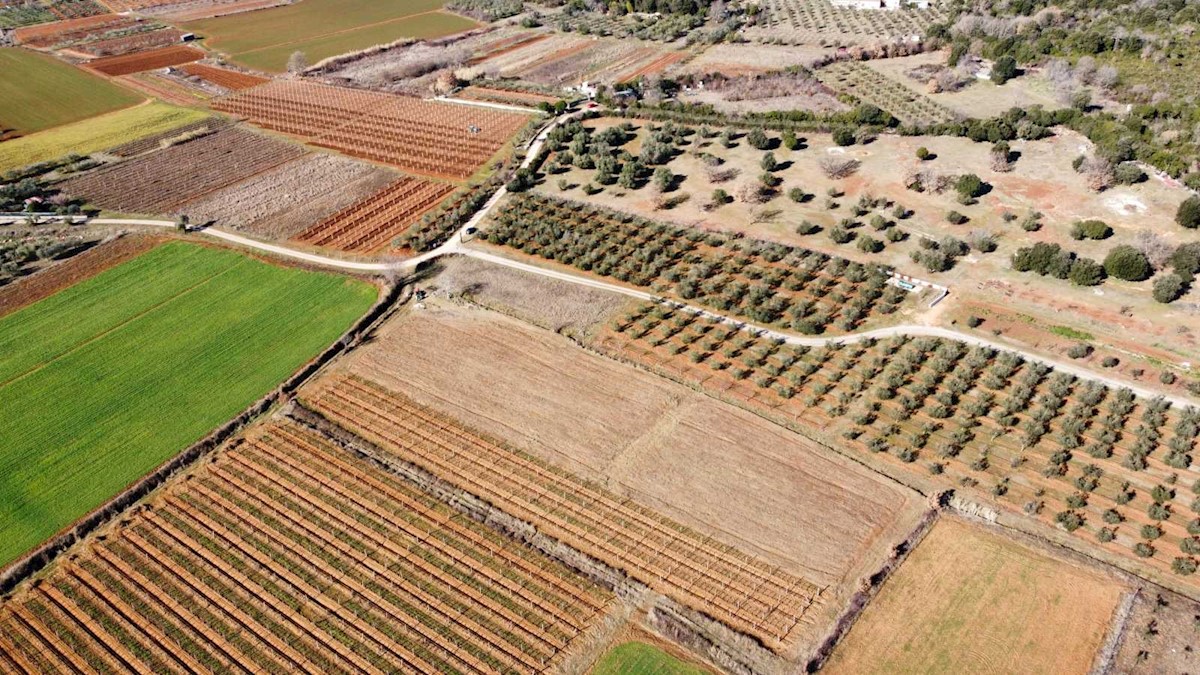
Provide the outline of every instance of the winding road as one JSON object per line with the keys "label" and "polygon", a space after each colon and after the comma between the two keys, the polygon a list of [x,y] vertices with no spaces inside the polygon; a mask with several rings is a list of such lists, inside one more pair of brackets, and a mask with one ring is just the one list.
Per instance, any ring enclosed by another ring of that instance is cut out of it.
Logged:
{"label": "winding road", "polygon": [[[525,263],[467,246],[464,242],[466,232],[477,227],[509,192],[502,185],[483,206],[447,241],[435,249],[406,260],[388,263],[370,263],[342,260],[260,241],[213,227],[198,230],[204,234],[240,246],[317,265],[349,271],[380,273],[412,271],[423,263],[448,255],[462,255],[517,270],[587,287],[654,302],[669,302],[672,306],[796,345],[814,347],[830,344],[845,344],[900,335],[933,337],[957,340],[968,344],[1016,354],[1030,361],[1039,361],[1057,370],[1082,378],[1098,381],[1110,387],[1129,389],[1139,396],[1150,398],[1161,397],[1177,406],[1196,406],[1198,401],[1130,383],[1076,364],[1060,361],[974,335],[948,328],[915,324],[898,325],[841,336],[807,337],[792,335],[639,290],[580,275]],[[530,141],[521,168],[528,167],[535,159],[552,129],[582,114],[575,111],[552,120]],[[134,225],[175,228],[173,221],[134,219],[91,219],[91,223],[106,225]]]}

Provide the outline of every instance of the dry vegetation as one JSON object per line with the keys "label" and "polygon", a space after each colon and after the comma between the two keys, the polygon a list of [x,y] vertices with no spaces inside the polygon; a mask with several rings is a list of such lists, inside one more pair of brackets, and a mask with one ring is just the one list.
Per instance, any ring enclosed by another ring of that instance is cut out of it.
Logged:
{"label": "dry vegetation", "polygon": [[385,247],[423,214],[434,207],[454,189],[452,185],[407,177],[402,177],[375,193],[318,222],[295,236],[296,241],[353,252],[371,253]]}
{"label": "dry vegetation", "polygon": [[862,101],[873,104],[890,112],[898,118],[911,124],[926,125],[953,121],[959,118],[955,112],[931,100],[926,96],[884,76],[863,63],[839,61],[818,70],[817,75],[824,84],[837,91],[849,94]]}
{"label": "dry vegetation", "polygon": [[380,189],[395,178],[391,172],[365,163],[330,154],[315,153],[291,161],[255,176],[187,203],[179,209],[180,214],[186,214],[195,223],[209,222],[273,239],[290,238],[316,223]]}
{"label": "dry vegetation", "polygon": [[807,44],[834,45],[871,43],[887,40],[903,39],[924,35],[928,26],[944,19],[946,13],[935,4],[928,10],[908,9],[891,11],[854,9],[834,6],[829,0],[763,0],[760,4],[762,11],[744,32],[753,39],[784,44]]}
{"label": "dry vegetation", "polygon": [[977,527],[945,517],[938,522],[863,613],[824,670],[832,674],[953,672],[965,674],[1005,672],[1044,673],[1088,673],[1108,628],[1122,590],[1119,583],[1077,563],[1054,558]]}
{"label": "dry vegetation", "polygon": [[62,188],[64,192],[87,200],[106,209],[128,213],[165,214],[181,208],[184,203],[247,179],[299,157],[305,153],[302,147],[239,128],[226,128],[216,133],[98,170],[64,182]]}

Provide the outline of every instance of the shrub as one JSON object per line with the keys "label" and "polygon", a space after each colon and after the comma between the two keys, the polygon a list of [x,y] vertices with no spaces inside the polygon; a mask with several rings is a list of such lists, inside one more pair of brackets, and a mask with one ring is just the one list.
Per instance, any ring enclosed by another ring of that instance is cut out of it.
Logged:
{"label": "shrub", "polygon": [[817,225],[807,220],[803,220],[796,228],[796,232],[801,235],[810,235],[820,231],[821,228]]}
{"label": "shrub", "polygon": [[1092,346],[1082,343],[1078,343],[1069,348],[1067,354],[1070,358],[1075,359],[1085,358],[1092,353]]}
{"label": "shrub", "polygon": [[946,218],[948,222],[958,225],[967,222],[968,218],[964,215],[959,212],[951,210],[947,215]]}
{"label": "shrub", "polygon": [[788,192],[788,196],[793,202],[800,203],[806,201],[808,195],[805,191],[798,187],[791,187]]}
{"label": "shrub", "polygon": [[1104,267],[1095,261],[1089,258],[1078,258],[1072,263],[1069,274],[1069,279],[1073,284],[1081,286],[1092,286],[1099,285],[1105,279],[1106,273]]}
{"label": "shrub", "polygon": [[866,253],[876,253],[883,250],[884,244],[879,240],[866,235],[858,237],[857,247],[862,251]]}
{"label": "shrub", "polygon": [[1070,233],[1073,239],[1080,240],[1085,239],[1100,240],[1105,239],[1112,235],[1113,231],[1105,222],[1098,220],[1090,219],[1092,220],[1077,221],[1073,224]]}
{"label": "shrub", "polygon": [[1145,558],[1152,557],[1155,551],[1152,545],[1143,542],[1138,542],[1133,549],[1135,554],[1139,557]]}
{"label": "shrub", "polygon": [[977,328],[983,323],[983,319],[977,316],[971,315],[973,316],[968,317],[966,321],[967,325],[972,328]]}
{"label": "shrub", "polygon": [[746,138],[748,143],[753,147],[760,150],[767,150],[770,145],[770,140],[762,130],[757,127],[749,132]]}
{"label": "shrub", "polygon": [[1153,287],[1153,296],[1155,300],[1161,303],[1170,303],[1177,299],[1183,294],[1186,289],[1186,285],[1182,277],[1174,273],[1170,273],[1162,276],[1155,280]]}
{"label": "shrub", "polygon": [[1193,558],[1177,557],[1172,560],[1172,571],[1179,575],[1186,576],[1190,575],[1196,572],[1197,568],[1197,563]]}
{"label": "shrub", "polygon": [[730,202],[731,198],[727,191],[719,188],[718,189],[714,189],[711,195],[711,202],[715,205],[722,205]]}
{"label": "shrub", "polygon": [[887,229],[885,236],[890,242],[900,242],[907,238],[907,234],[903,231],[897,228]]}
{"label": "shrub", "polygon": [[1193,195],[1182,202],[1178,208],[1176,215],[1176,223],[1186,228],[1193,229],[1200,228],[1200,196]]}
{"label": "shrub", "polygon": [[1123,162],[1117,166],[1114,172],[1114,178],[1118,183],[1127,185],[1139,183],[1145,181],[1147,177],[1144,171],[1136,164],[1132,162]]}
{"label": "shrub", "polygon": [[1117,366],[1120,360],[1113,356],[1107,356],[1102,359],[1101,364],[1103,367],[1110,368]]}
{"label": "shrub", "polygon": [[916,156],[919,160],[924,161],[928,160],[932,155],[931,151],[927,147],[921,146],[916,151]]}
{"label": "shrub", "polygon": [[1000,57],[994,62],[990,76],[992,81],[999,85],[1003,85],[1017,75],[1017,63],[1014,57],[1006,55]]}
{"label": "shrub", "polygon": [[1149,277],[1152,271],[1150,264],[1145,254],[1139,250],[1129,245],[1121,245],[1111,249],[1104,262],[1104,267],[1108,275],[1128,281],[1141,281]]}
{"label": "shrub", "polygon": [[766,152],[763,156],[760,162],[760,167],[765,171],[774,171],[777,167],[779,163],[772,152]]}
{"label": "shrub", "polygon": [[829,234],[831,240],[838,244],[846,244],[854,238],[854,233],[839,225],[830,229]]}
{"label": "shrub", "polygon": [[855,143],[856,138],[853,130],[845,127],[840,127],[833,131],[832,138],[836,145],[844,147],[852,145]]}
{"label": "shrub", "polygon": [[964,199],[973,199],[981,196],[984,192],[987,184],[975,174],[964,174],[959,176],[955,183],[955,190]]}

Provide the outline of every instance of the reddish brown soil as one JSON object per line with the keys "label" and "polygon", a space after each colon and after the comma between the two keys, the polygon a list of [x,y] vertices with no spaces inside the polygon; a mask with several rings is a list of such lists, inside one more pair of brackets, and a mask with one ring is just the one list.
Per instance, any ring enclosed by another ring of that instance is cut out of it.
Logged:
{"label": "reddish brown soil", "polygon": [[220,87],[236,91],[250,88],[269,81],[270,79],[249,74],[218,67],[197,63],[193,63],[182,66],[181,70],[187,74],[196,76]]}
{"label": "reddish brown soil", "polygon": [[87,63],[88,68],[110,76],[124,75],[196,61],[205,57],[205,52],[191,47],[179,45],[150,51],[120,56],[98,59]]}

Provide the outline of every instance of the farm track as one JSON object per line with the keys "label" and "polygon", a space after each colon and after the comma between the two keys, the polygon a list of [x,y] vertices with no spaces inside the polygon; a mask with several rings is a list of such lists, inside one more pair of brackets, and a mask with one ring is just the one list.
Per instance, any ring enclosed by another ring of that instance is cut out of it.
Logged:
{"label": "farm track", "polygon": [[383,445],[386,451],[500,508],[511,516],[534,524],[542,532],[588,554],[689,607],[710,614],[733,629],[755,636],[776,650],[792,644],[794,630],[809,621],[808,611],[819,602],[820,590],[807,581],[683,527],[631,501],[616,496],[476,436],[398,396],[358,378],[335,378],[311,398],[311,403],[332,421]]}
{"label": "farm track", "polygon": [[608,607],[611,596],[572,572],[427,497],[309,431],[286,422],[268,426],[141,509],[109,537],[99,541],[0,608],[0,666],[15,672],[286,672],[492,672],[541,673]]}

